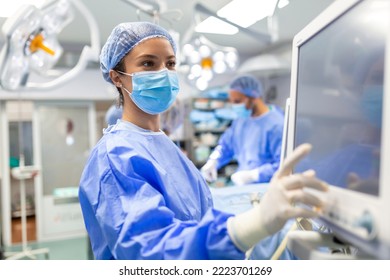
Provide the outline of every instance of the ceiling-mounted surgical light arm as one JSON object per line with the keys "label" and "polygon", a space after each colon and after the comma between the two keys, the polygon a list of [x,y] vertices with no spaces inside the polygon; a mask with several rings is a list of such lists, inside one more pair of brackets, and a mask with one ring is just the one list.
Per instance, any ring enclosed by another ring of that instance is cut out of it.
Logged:
{"label": "ceiling-mounted surgical light arm", "polygon": [[51,81],[43,83],[27,83],[25,89],[32,90],[40,90],[44,89],[47,90],[55,88],[60,85],[61,85],[74,78],[82,71],[85,69],[90,61],[95,61],[96,63],[99,59],[100,47],[100,35],[97,23],[94,17],[81,1],[77,0],[69,0],[80,12],[84,17],[87,22],[90,32],[90,40],[91,46],[85,45],[81,53],[78,61],[76,65],[71,69],[55,79]]}
{"label": "ceiling-mounted surgical light arm", "polygon": [[[173,21],[178,21],[182,19],[183,14],[181,10],[177,9],[170,10],[166,10],[162,11],[160,5],[157,0],[155,1],[141,0],[143,1],[135,0],[121,0],[124,2],[130,5],[148,15],[154,18],[156,17],[159,19],[165,20],[167,22],[171,25],[173,24]],[[169,13],[176,13],[177,17],[170,19],[165,15]]]}
{"label": "ceiling-mounted surgical light arm", "polygon": [[214,12],[210,10],[201,4],[200,3],[196,3],[194,7],[195,11],[211,16],[212,16],[237,28],[244,33],[245,33],[253,37],[258,40],[259,40],[263,43],[270,43],[272,38],[269,34],[267,34],[259,33],[247,28],[244,28],[224,18],[220,17]]}

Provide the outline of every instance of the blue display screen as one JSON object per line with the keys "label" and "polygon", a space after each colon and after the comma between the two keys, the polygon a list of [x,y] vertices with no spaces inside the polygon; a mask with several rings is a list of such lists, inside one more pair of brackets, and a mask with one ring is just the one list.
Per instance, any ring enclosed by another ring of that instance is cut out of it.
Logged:
{"label": "blue display screen", "polygon": [[381,5],[388,5],[385,0],[374,0],[361,3],[323,29],[299,47],[298,64],[298,76],[296,92],[295,147],[304,142],[313,144],[313,149],[309,156],[298,165],[295,171],[302,171],[308,169],[315,169],[318,177],[335,186],[378,196],[379,192],[379,176],[383,101],[384,91],[384,70],[386,35],[389,30],[389,19],[385,17],[386,13],[381,14]]}

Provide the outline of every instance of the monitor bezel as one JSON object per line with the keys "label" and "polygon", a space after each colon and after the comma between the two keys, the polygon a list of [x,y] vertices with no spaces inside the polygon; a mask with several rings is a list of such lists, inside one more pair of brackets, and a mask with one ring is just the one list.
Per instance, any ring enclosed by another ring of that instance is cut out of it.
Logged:
{"label": "monitor bezel", "polygon": [[[386,38],[385,61],[385,71],[384,94],[382,122],[381,157],[379,184],[379,196],[374,196],[339,188],[334,186],[330,186],[330,190],[325,195],[317,194],[328,203],[323,215],[318,219],[325,225],[330,228],[335,236],[357,248],[361,251],[376,258],[385,259],[390,259],[390,172],[385,172],[390,170],[390,109],[390,98],[386,98],[390,93],[389,83],[390,79],[390,35]],[[334,21],[348,12],[358,5],[367,0],[345,0],[343,1],[336,1],[332,4],[297,34],[293,37],[292,52],[291,77],[290,92],[290,114],[288,123],[287,148],[286,146],[287,155],[293,151],[295,143],[295,127],[297,99],[298,61],[300,53],[300,47],[315,36]],[[373,234],[363,237],[356,231],[351,230],[346,224],[340,221],[348,220],[353,221],[360,217],[366,210],[372,215],[375,226],[375,230]],[[390,7],[387,12],[390,16]]]}

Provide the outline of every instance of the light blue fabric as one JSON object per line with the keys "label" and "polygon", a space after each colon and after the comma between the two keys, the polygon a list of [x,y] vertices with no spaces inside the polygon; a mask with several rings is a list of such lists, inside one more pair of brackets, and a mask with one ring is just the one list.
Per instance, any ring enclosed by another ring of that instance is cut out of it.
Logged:
{"label": "light blue fabric", "polygon": [[163,28],[155,24],[148,22],[128,22],[126,23],[122,23],[116,26],[112,31],[101,51],[100,58],[100,66],[104,79],[109,82],[112,83],[112,82],[109,76],[109,71],[115,67],[127,53],[128,53],[136,46],[143,41],[152,38],[160,37],[165,38],[170,42],[175,53],[176,53],[176,45],[170,34]]}
{"label": "light blue fabric", "polygon": [[168,110],[175,100],[179,92],[179,83],[177,74],[175,71],[171,71],[166,68],[158,71],[145,71],[133,73],[125,73],[120,71],[118,72],[132,77],[132,90],[131,94],[126,88],[124,88],[134,103],[143,111],[149,114],[156,115]]}
{"label": "light blue fabric", "polygon": [[251,116],[252,115],[252,111],[251,109],[247,109],[245,103],[240,103],[238,104],[232,104],[231,107],[237,118],[247,118]]}
{"label": "light blue fabric", "polygon": [[122,107],[119,107],[119,109],[116,105],[112,105],[107,111],[105,116],[105,120],[108,125],[112,125],[116,123],[118,119],[121,119],[123,111]]}
{"label": "light blue fabric", "polygon": [[218,160],[218,169],[227,164],[234,158],[238,161],[238,170],[247,170],[258,169],[259,175],[257,182],[269,182],[272,176],[279,166],[283,133],[283,129],[284,117],[278,110],[272,110],[259,117],[241,118],[234,120],[232,124],[224,133],[219,140],[216,150],[221,154]]}
{"label": "light blue fabric", "polygon": [[[214,111],[216,117],[224,120],[228,120],[230,121],[235,119],[238,118],[238,115],[236,111],[245,109],[244,108],[240,108],[235,110],[233,109],[236,104],[232,104],[232,106],[217,109]],[[275,110],[279,112],[283,115],[284,115],[284,112],[282,108],[276,105],[272,104],[268,104],[268,106],[270,109],[271,110]],[[248,115],[249,113],[249,117],[251,115],[252,111],[245,108],[248,112],[245,114]],[[246,106],[242,104],[238,104],[236,105],[240,105],[240,107],[244,106],[245,107]]]}
{"label": "light blue fabric", "polygon": [[205,122],[215,120],[216,116],[215,116],[214,112],[210,111],[206,111],[198,110],[195,109],[190,112],[190,116],[189,117],[192,123]]}
{"label": "light blue fabric", "polygon": [[215,110],[215,116],[218,118],[225,120],[229,120],[229,121],[233,120],[237,118],[237,114],[233,111],[231,107],[225,107],[223,108],[219,108]]}
{"label": "light blue fabric", "polygon": [[262,85],[259,80],[255,77],[250,75],[244,75],[236,78],[232,81],[230,85],[230,89],[239,91],[240,92],[249,97],[256,98],[262,97],[263,95],[263,90]]}
{"label": "light blue fabric", "polygon": [[231,215],[212,208],[212,199],[208,186],[195,166],[163,132],[151,132],[124,121],[120,121],[115,125],[106,128],[104,135],[92,151],[82,175],[80,182],[79,198],[86,227],[96,259],[244,259],[244,254],[236,248],[227,234],[226,221]]}

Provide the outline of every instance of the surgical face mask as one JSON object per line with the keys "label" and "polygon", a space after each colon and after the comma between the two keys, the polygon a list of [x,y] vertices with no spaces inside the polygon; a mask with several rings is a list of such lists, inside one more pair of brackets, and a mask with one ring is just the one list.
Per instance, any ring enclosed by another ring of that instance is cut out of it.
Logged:
{"label": "surgical face mask", "polygon": [[169,71],[167,68],[159,71],[146,71],[133,73],[131,74],[118,71],[120,73],[132,77],[132,84],[133,90],[131,94],[125,87],[124,89],[129,95],[133,102],[143,111],[149,114],[155,115],[166,111],[172,104],[174,102],[179,91],[179,85],[177,73],[174,71]]}
{"label": "surgical face mask", "polygon": [[245,103],[240,103],[238,104],[232,104],[231,107],[234,113],[236,114],[237,118],[247,118],[251,116],[252,115],[252,111],[251,109],[247,109]]}
{"label": "surgical face mask", "polygon": [[361,100],[361,104],[363,112],[367,120],[374,126],[380,128],[382,121],[382,114],[383,92],[383,86],[379,85],[371,85],[364,88]]}

